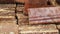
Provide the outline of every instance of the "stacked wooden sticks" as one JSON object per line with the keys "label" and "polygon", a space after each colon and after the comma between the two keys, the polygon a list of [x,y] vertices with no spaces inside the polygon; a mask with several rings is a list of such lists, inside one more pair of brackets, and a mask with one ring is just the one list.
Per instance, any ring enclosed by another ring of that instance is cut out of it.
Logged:
{"label": "stacked wooden sticks", "polygon": [[18,22],[16,22],[17,20],[15,18],[15,10],[16,4],[0,4],[0,34],[13,34],[11,33],[15,34],[13,33],[18,34],[18,28],[16,27],[18,27],[16,23]]}
{"label": "stacked wooden sticks", "polygon": [[[57,24],[58,22],[60,22],[60,19],[55,19],[55,17],[57,17],[57,18],[60,17],[60,16],[58,16],[59,13],[60,13],[59,10],[60,8],[57,7],[55,7],[55,5],[51,4],[51,2],[47,0],[10,0],[10,1],[9,0],[0,0],[0,34],[59,34],[59,30],[60,30],[60,24]],[[47,20],[43,20],[41,21],[40,19],[47,19]],[[57,15],[56,16],[53,16],[53,15],[55,15],[56,12]],[[52,19],[50,20],[50,18],[52,18],[52,17],[54,18],[53,20]],[[6,4],[1,4],[2,2]],[[40,16],[44,16],[44,17],[40,17]],[[49,15],[52,15],[52,16],[49,16]],[[46,17],[48,15],[48,17]],[[47,18],[49,18],[48,20]],[[48,13],[45,13],[48,12]],[[49,18],[49,17],[51,17]],[[36,21],[36,20],[38,20]],[[22,3],[22,4],[21,3]],[[25,4],[25,5],[24,4]],[[57,9],[57,10],[56,9]],[[38,17],[39,16],[39,17]],[[55,23],[56,22],[56,23]]]}
{"label": "stacked wooden sticks", "polygon": [[[49,18],[49,17],[46,17],[47,14],[49,16],[49,15],[52,15],[54,17],[53,14],[56,11],[56,9],[59,9],[58,7],[57,8],[54,5],[51,4],[49,4],[49,1],[47,5],[47,0],[45,1],[45,0],[37,0],[37,1],[36,0],[26,0],[27,1],[24,7],[25,7],[23,12],[24,12],[24,14],[28,14],[28,17],[29,17],[29,23],[28,24],[24,23],[25,25],[20,26],[20,28],[19,28],[20,32],[19,33],[21,33],[21,34],[52,34],[53,33],[53,34],[59,34],[59,30],[60,28],[59,28],[59,24],[55,24],[55,22],[57,23],[59,21],[58,19],[50,20],[46,18]],[[45,19],[45,18],[48,20],[40,20],[40,19]],[[43,3],[42,1],[46,2],[46,3]],[[57,14],[59,13],[59,10],[57,10],[58,12]],[[45,17],[40,17],[40,16],[45,16]],[[46,12],[49,12],[46,14]],[[50,7],[50,9],[48,9]],[[50,12],[49,10],[51,10]],[[52,11],[54,12],[52,13]],[[35,5],[34,2],[35,2]],[[41,3],[41,4],[38,4]],[[41,4],[43,4],[41,5]],[[37,9],[39,9],[37,10]],[[24,21],[22,20],[22,21]],[[55,20],[57,20],[55,21]],[[31,1],[31,2],[30,2]],[[40,2],[39,2],[40,1]],[[56,9],[55,9],[56,8]],[[54,10],[53,9],[54,9]],[[39,17],[38,17],[39,16]],[[56,17],[56,16],[55,16]],[[58,16],[57,16],[58,17]],[[25,17],[24,17],[25,18]],[[22,23],[22,22],[21,23]]]}

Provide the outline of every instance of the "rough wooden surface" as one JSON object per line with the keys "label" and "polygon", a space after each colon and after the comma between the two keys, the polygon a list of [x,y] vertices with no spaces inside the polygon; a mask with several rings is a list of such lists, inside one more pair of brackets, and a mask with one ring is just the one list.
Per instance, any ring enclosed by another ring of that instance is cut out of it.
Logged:
{"label": "rough wooden surface", "polygon": [[[51,29],[57,29],[55,24],[42,24],[38,25],[30,25],[24,26],[20,26],[19,30],[24,31],[31,30],[34,31],[32,30],[37,30],[40,29],[38,30],[44,29],[48,29],[46,30]],[[25,30],[25,28],[26,28],[26,29]]]}
{"label": "rough wooden surface", "polygon": [[15,10],[16,4],[0,4],[0,16],[15,16]]}
{"label": "rough wooden surface", "polygon": [[[15,16],[15,12],[16,4],[0,4],[0,34],[18,34],[18,31],[17,20]],[[4,0],[2,0],[2,1],[3,1]]]}
{"label": "rough wooden surface", "polygon": [[[47,23],[49,21],[51,23],[50,21],[52,20],[52,23],[55,23],[55,22],[60,22],[60,19],[59,18],[60,18],[60,16],[58,14],[60,14],[60,12],[58,12],[60,8],[58,8],[58,9],[57,8],[54,8],[52,7],[50,11],[49,10],[43,10],[43,9],[45,9],[45,7],[43,8],[43,7],[40,7],[39,10],[37,10],[38,8],[35,10],[36,7],[38,6],[39,7],[37,4],[39,4],[40,0],[34,1],[34,3],[32,2],[31,4],[29,4],[30,5],[30,7],[28,5],[27,8],[29,8],[29,12],[31,9],[30,9],[31,7],[34,7],[32,9],[34,9],[33,11],[30,12],[31,14],[30,14],[27,16],[24,13],[25,10],[24,10],[25,9],[23,5],[20,5],[20,4],[0,4],[0,34],[18,34],[19,33],[19,34],[59,34],[59,30],[58,29],[60,29],[60,25],[55,25],[55,24],[40,24],[40,22],[38,23],[38,21],[34,21],[32,22],[30,21],[30,19],[32,20],[40,19],[41,18],[41,19],[49,18],[50,16],[51,18],[55,18],[55,19],[52,19],[50,20],[50,19],[46,21],[46,20],[42,20],[45,21],[45,23]],[[44,16],[44,17],[38,17],[38,18],[30,18],[30,15],[31,15],[32,17],[35,17],[35,16],[40,16],[40,13],[41,13],[42,16]],[[20,2],[25,2],[23,0],[17,0],[20,3]],[[46,14],[49,14],[48,17],[45,17],[46,16]],[[33,6],[33,5],[36,5],[34,3],[36,3],[37,6]],[[57,16],[51,16],[51,15],[56,15],[57,14]],[[46,7],[46,9],[48,8],[49,9],[50,6],[49,7]],[[41,12],[37,12],[40,11],[40,9],[42,10]],[[56,12],[53,12],[52,10],[56,11]],[[48,13],[45,13],[46,11],[48,11]],[[56,19],[56,17],[59,19]],[[18,30],[18,28],[20,29]],[[57,10],[54,9],[57,9]],[[2,1],[4,1],[2,0]],[[45,2],[45,0],[44,1]],[[33,11],[35,11],[33,12]],[[18,27],[17,26],[18,25]],[[26,0],[27,1],[27,0]],[[30,0],[29,0],[30,1]],[[43,0],[42,1],[43,1]],[[43,4],[43,3],[42,4]],[[28,9],[27,9],[28,10]],[[43,12],[42,12],[43,11]],[[27,12],[28,13],[28,12]],[[32,13],[31,12],[32,12]],[[35,13],[34,13],[35,12]],[[50,14],[51,13],[51,14]],[[58,17],[57,17],[58,16]],[[30,18],[30,19],[29,18]],[[30,22],[29,22],[30,21]],[[32,24],[33,23],[33,24]],[[37,24],[38,23],[38,24]],[[32,24],[32,25],[31,24]],[[19,32],[18,32],[19,31]]]}
{"label": "rough wooden surface", "polygon": [[8,18],[15,19],[15,16],[0,16],[0,18]]}
{"label": "rough wooden surface", "polygon": [[2,24],[6,23],[10,23],[14,24],[15,23],[16,25],[17,21],[17,20],[13,18],[0,18],[0,23],[4,23]]}
{"label": "rough wooden surface", "polygon": [[39,34],[37,33],[42,34],[40,33],[44,34],[42,33],[47,34],[47,33],[50,34],[52,33],[55,34],[53,33],[57,34],[60,32],[56,29],[56,25],[54,24],[49,24],[47,25],[39,25],[27,26],[20,26],[19,30],[20,32],[18,33],[25,34],[31,34],[29,33],[34,34],[34,33]]}
{"label": "rough wooden surface", "polygon": [[21,34],[59,34],[58,30],[44,30],[42,31],[22,31]]}
{"label": "rough wooden surface", "polygon": [[15,16],[15,10],[10,10],[0,9],[0,16]]}
{"label": "rough wooden surface", "polygon": [[16,6],[16,4],[0,4],[0,8],[15,8]]}
{"label": "rough wooden surface", "polygon": [[6,23],[8,22],[2,23],[0,21],[0,34],[18,34],[18,26],[14,23]]}
{"label": "rough wooden surface", "polygon": [[0,5],[1,3],[5,4],[3,3],[9,3],[7,4],[11,3],[15,3],[15,0],[0,0]]}
{"label": "rough wooden surface", "polygon": [[27,16],[22,13],[18,13],[16,14],[18,18],[18,19],[23,18],[28,18],[28,16]]}

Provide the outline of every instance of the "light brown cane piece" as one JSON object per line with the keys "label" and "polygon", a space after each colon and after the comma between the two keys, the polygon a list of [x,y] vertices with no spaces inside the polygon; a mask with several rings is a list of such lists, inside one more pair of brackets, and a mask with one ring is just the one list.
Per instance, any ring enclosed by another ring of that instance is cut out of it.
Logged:
{"label": "light brown cane piece", "polygon": [[24,19],[22,18],[28,18],[28,16],[27,16],[22,13],[18,13],[16,14],[19,20],[20,18]]}
{"label": "light brown cane piece", "polygon": [[31,26],[20,26],[19,28],[20,32],[18,33],[25,34],[31,34],[29,33],[34,34],[36,33],[37,34],[42,34],[40,33],[44,34],[42,33],[49,34],[53,33],[58,34],[60,32],[56,29],[56,25],[52,24],[48,24],[50,25],[39,25],[33,26],[35,25]]}

